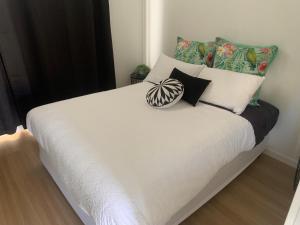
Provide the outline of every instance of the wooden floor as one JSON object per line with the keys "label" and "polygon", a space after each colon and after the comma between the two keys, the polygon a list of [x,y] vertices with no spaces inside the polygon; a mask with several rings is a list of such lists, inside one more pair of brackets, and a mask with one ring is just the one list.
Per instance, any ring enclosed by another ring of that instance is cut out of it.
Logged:
{"label": "wooden floor", "polygon": [[[25,131],[12,136],[0,136],[0,225],[77,225],[82,224],[79,219],[70,207],[49,175],[42,165],[38,157],[38,148],[36,143],[29,133]],[[283,225],[286,216],[293,196],[292,183],[294,173],[293,169],[273,159],[266,156],[262,156],[253,164],[240,176],[232,183],[215,197],[185,221],[181,225]]]}

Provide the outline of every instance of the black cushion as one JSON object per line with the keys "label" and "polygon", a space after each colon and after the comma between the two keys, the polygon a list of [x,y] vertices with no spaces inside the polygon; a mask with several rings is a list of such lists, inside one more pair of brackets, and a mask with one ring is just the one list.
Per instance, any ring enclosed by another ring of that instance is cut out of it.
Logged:
{"label": "black cushion", "polygon": [[175,67],[170,76],[170,78],[176,79],[180,81],[184,86],[184,93],[182,99],[194,106],[197,104],[201,96],[211,81],[191,76],[181,71],[176,68]]}

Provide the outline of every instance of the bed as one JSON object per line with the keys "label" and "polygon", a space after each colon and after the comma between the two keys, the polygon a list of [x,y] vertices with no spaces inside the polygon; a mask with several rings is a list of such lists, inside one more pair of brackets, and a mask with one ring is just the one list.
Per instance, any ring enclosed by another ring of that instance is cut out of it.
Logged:
{"label": "bed", "polygon": [[41,160],[85,225],[172,225],[179,224],[223,188],[237,176],[264,151],[264,138],[276,123],[279,112],[276,108],[265,102],[261,102],[261,107],[248,107],[241,116],[218,107],[202,103],[192,107],[183,101],[168,109],[160,110],[149,107],[145,101],[145,96],[152,84],[145,82],[114,90],[85,96],[55,103],[33,109],[27,116],[27,126],[39,143]]}

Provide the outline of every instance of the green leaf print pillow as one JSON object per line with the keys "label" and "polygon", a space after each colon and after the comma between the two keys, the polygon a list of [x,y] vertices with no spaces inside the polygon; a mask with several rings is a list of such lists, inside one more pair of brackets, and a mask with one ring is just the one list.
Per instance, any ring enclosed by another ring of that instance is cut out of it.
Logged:
{"label": "green leaf print pillow", "polygon": [[176,59],[187,63],[196,64],[205,64],[209,67],[213,67],[213,61],[216,49],[215,42],[207,42],[189,41],[184,39],[178,36],[177,40],[177,44],[175,52],[175,57]]}
{"label": "green leaf print pillow", "polygon": [[[265,47],[261,46],[253,46],[233,43],[225,39],[221,38],[216,38],[216,51],[213,68],[215,68],[256,75],[264,77],[277,54],[278,50],[278,46],[269,46]],[[259,90],[252,99],[250,104],[258,107]]]}

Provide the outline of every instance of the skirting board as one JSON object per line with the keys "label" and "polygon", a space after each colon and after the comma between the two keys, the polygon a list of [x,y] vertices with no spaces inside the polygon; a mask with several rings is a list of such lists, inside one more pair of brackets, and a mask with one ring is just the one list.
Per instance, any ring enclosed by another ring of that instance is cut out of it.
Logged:
{"label": "skirting board", "polygon": [[265,152],[263,153],[265,154],[284,163],[290,166],[295,168],[297,167],[298,159],[295,159],[284,155],[274,151],[270,150],[271,148],[267,146],[267,148]]}

